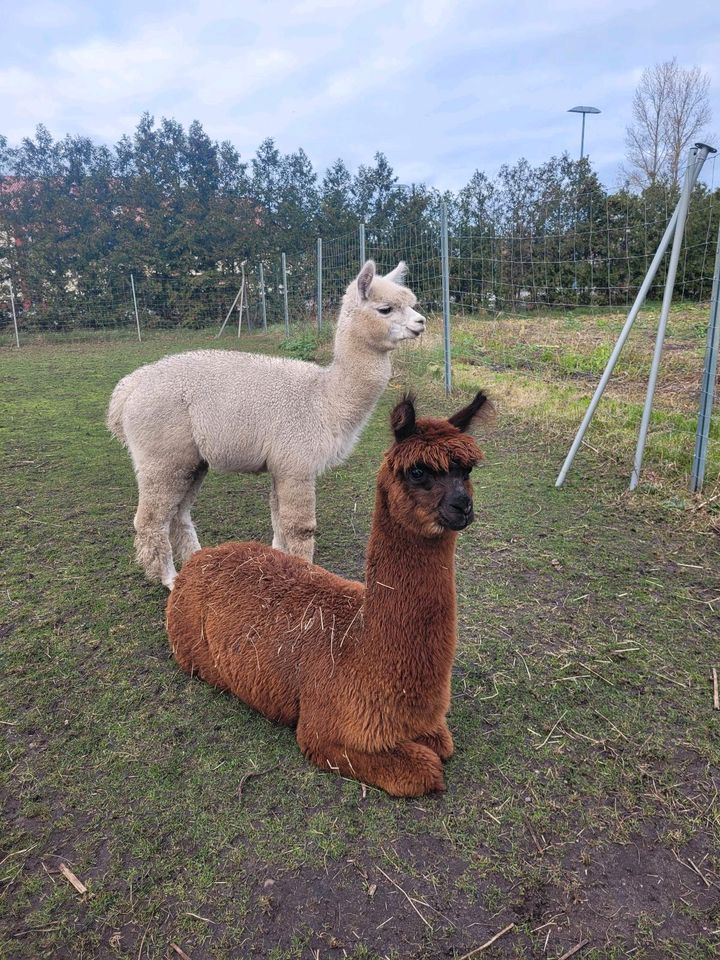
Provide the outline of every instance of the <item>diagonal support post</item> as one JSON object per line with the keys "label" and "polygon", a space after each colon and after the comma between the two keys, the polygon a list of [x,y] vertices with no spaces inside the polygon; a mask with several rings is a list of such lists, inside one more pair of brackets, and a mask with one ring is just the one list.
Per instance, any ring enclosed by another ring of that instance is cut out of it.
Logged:
{"label": "diagonal support post", "polygon": [[19,350],[20,345],[15,304],[15,295],[11,278],[9,280],[10,300],[12,313],[16,346]]}
{"label": "diagonal support post", "polygon": [[[656,252],[632,306],[583,419],[555,483],[555,487],[561,487],[565,480],[612,374],[620,354],[639,312],[643,305],[664,256],[676,230],[683,198],[682,196],[667,225]],[[713,148],[705,145],[697,145],[705,148],[701,159],[695,155],[697,147],[692,151],[693,156],[689,168],[685,186],[687,187],[690,179],[689,192],[691,192],[709,152],[714,152]]]}
{"label": "diagonal support post", "polygon": [[636,489],[639,481],[646,440],[664,342],[666,327],[673,296],[675,281],[691,194],[701,169],[710,152],[716,152],[713,148],[705,144],[697,143],[691,152],[691,159],[687,169],[683,189],[678,206],[678,216],[668,268],[662,305],[658,326],[655,348],[649,377],[645,403],[639,433],[634,463],[629,486],[631,491]]}
{"label": "diagonal support post", "polygon": [[240,298],[243,288],[241,287],[236,295],[219,331],[218,332],[215,337],[215,339],[219,338],[223,332],[237,303]]}

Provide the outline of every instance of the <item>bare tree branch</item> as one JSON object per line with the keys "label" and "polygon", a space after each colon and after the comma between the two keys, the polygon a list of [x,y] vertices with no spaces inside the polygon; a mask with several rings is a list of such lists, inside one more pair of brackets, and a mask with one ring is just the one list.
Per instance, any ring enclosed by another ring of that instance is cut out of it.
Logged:
{"label": "bare tree branch", "polygon": [[674,59],[653,66],[644,70],[633,100],[633,123],[626,130],[627,166],[625,170],[630,184],[641,189],[660,181],[673,185],[679,184],[684,153],[690,144],[699,137],[711,120],[709,97],[710,78],[699,67],[683,68]]}

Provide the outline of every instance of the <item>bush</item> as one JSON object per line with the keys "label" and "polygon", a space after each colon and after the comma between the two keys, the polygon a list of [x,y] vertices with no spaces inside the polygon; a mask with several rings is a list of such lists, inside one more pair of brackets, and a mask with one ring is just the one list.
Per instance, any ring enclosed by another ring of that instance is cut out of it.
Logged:
{"label": "bush", "polygon": [[315,334],[308,331],[306,331],[286,339],[281,343],[280,348],[287,356],[297,359],[308,361],[315,361],[318,344]]}

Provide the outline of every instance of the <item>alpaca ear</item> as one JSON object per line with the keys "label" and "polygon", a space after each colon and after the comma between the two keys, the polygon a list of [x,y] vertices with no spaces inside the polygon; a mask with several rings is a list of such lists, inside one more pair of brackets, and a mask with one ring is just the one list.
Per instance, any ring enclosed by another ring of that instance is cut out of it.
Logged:
{"label": "alpaca ear", "polygon": [[487,423],[492,421],[495,417],[495,410],[493,405],[484,392],[479,391],[471,403],[448,418],[449,422],[463,432],[467,432],[470,426],[475,422],[482,422]]}
{"label": "alpaca ear", "polygon": [[367,260],[360,272],[357,278],[357,284],[358,290],[361,300],[367,300],[370,286],[376,274],[376,267],[373,260]]}
{"label": "alpaca ear", "polygon": [[385,279],[389,280],[398,284],[404,284],[405,277],[407,272],[407,265],[404,261],[400,261],[394,269],[385,275]]}
{"label": "alpaca ear", "polygon": [[390,421],[397,442],[401,442],[416,433],[415,398],[412,393],[407,393],[396,405],[392,411]]}

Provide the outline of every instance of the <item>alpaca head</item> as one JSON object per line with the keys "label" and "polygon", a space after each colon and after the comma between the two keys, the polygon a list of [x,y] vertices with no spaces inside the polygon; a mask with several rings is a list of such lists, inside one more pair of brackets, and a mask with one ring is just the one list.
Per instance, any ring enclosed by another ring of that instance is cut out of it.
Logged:
{"label": "alpaca head", "polygon": [[402,283],[407,267],[402,261],[390,272],[383,276],[377,274],[374,261],[367,260],[357,277],[348,287],[343,303],[343,309],[338,325],[338,332],[346,332],[380,352],[392,351],[401,340],[417,338],[425,329],[425,318],[414,309],[418,298]]}
{"label": "alpaca head", "polygon": [[469,478],[471,470],[484,456],[475,441],[467,432],[474,422],[491,418],[493,409],[484,392],[479,392],[470,404],[447,419],[424,418],[416,419],[414,398],[407,394],[393,409],[390,420],[396,441],[387,452],[378,479],[379,488],[384,492],[389,512],[396,522],[419,537],[436,538],[450,531],[461,531],[473,521],[473,489]]}

